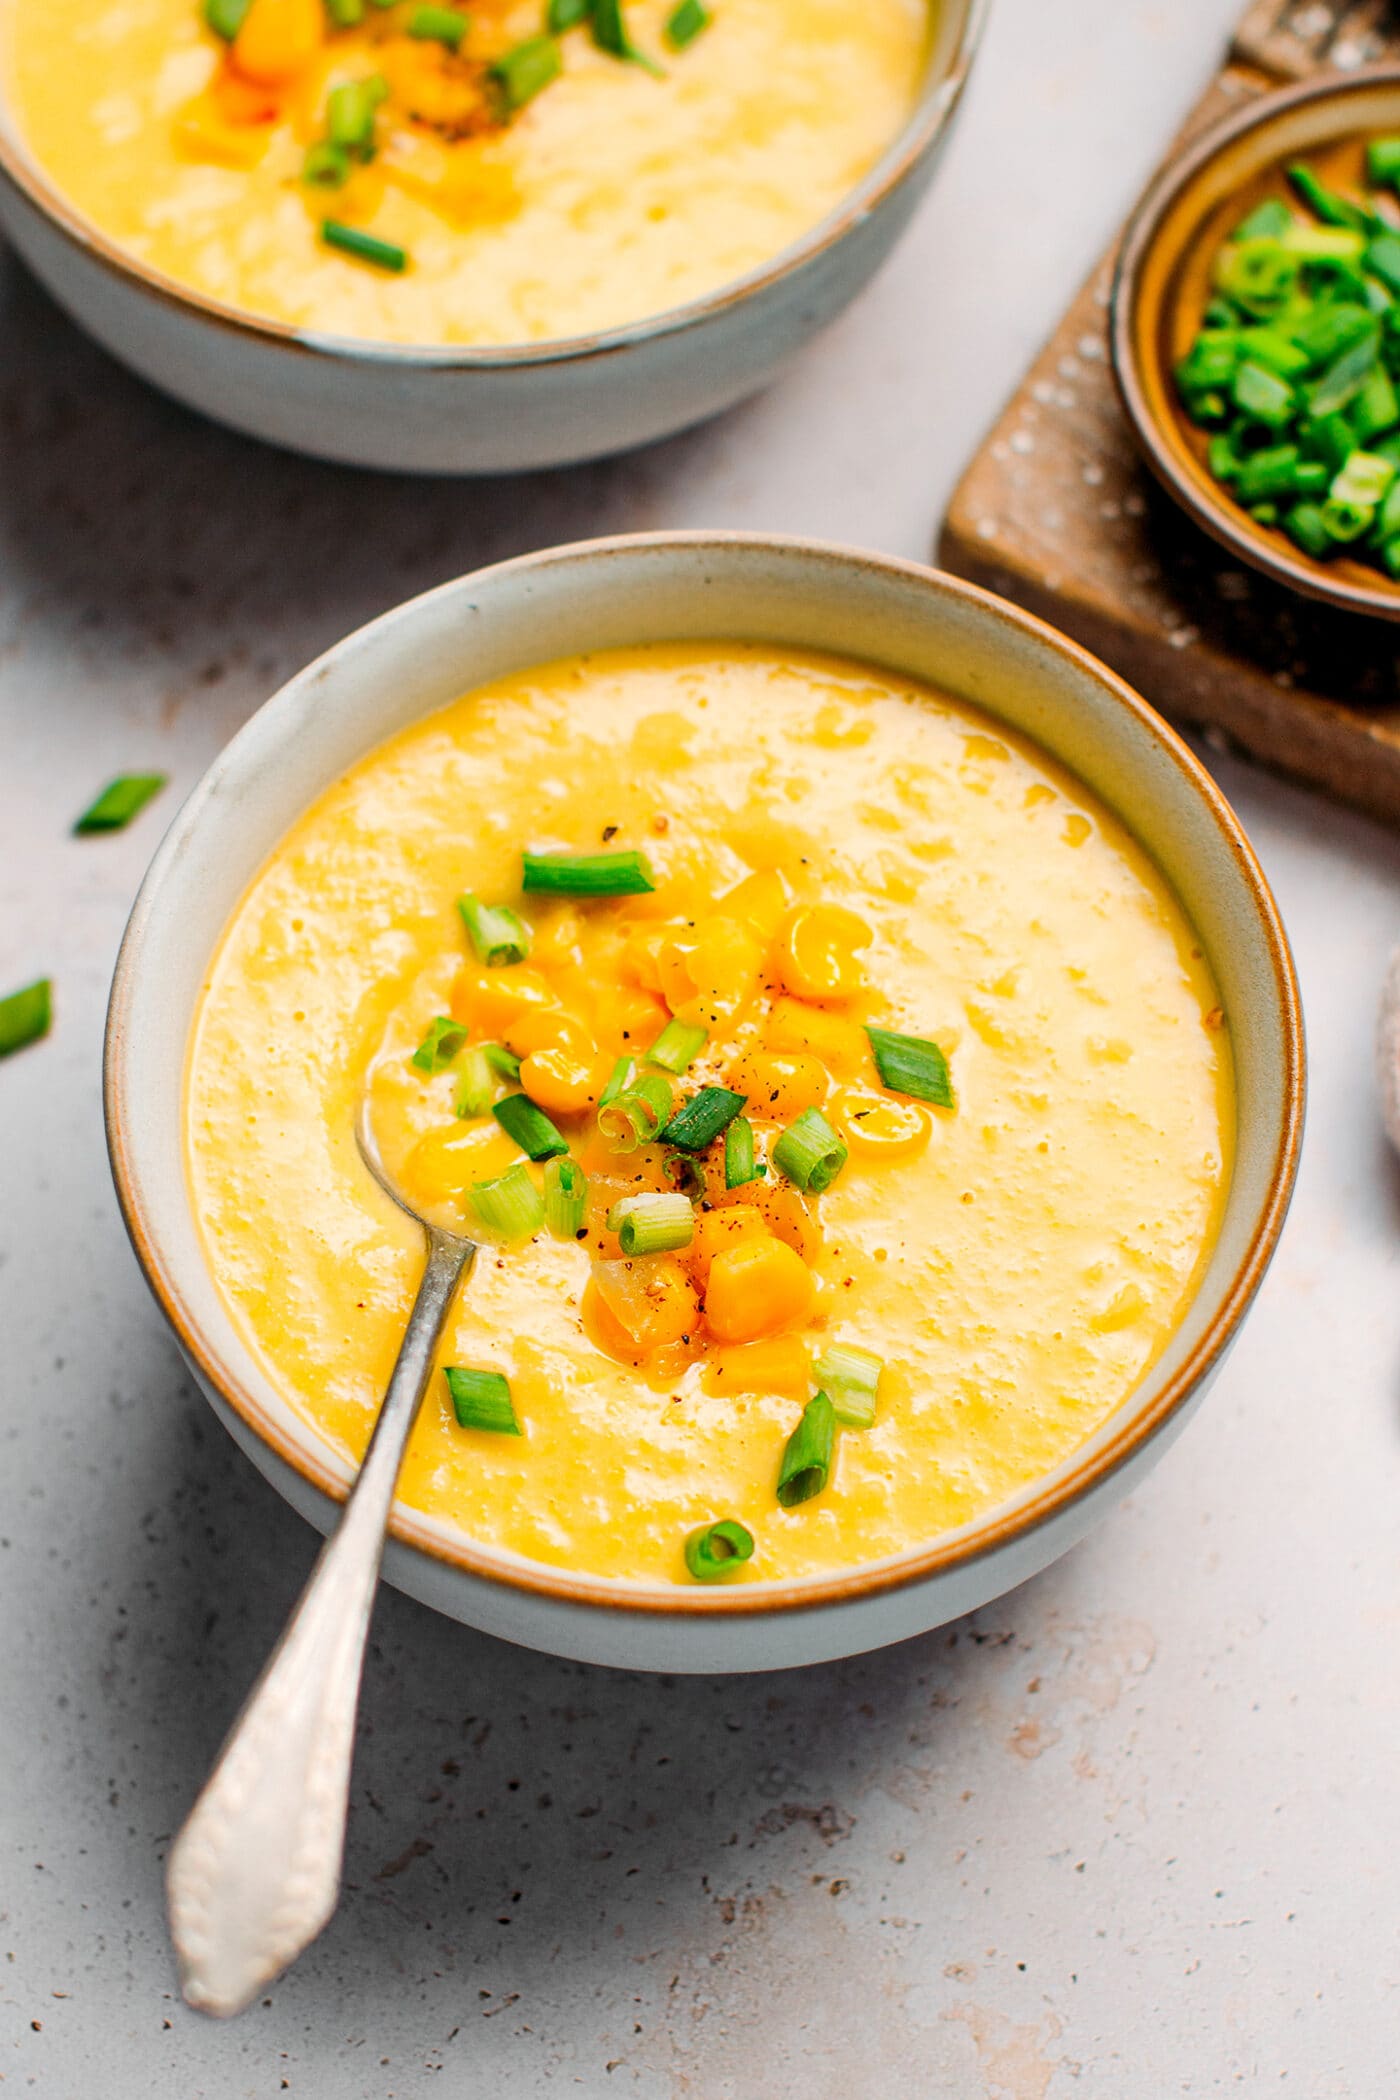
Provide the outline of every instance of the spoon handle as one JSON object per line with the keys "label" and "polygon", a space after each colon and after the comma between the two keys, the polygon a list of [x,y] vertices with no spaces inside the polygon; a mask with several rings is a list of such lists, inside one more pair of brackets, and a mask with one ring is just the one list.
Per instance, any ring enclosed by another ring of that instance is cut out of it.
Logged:
{"label": "spoon handle", "polygon": [[337,1528],[320,1553],[300,1601],[232,1728],[172,1851],[166,1876],[171,1928],[188,2003],[218,2016],[238,2012],[322,1930],[334,1911],[339,1891],[358,1690],[385,1529],[407,1440],[419,1410],[449,1305],[475,1250],[469,1242],[430,1231],[427,1263],[370,1445]]}

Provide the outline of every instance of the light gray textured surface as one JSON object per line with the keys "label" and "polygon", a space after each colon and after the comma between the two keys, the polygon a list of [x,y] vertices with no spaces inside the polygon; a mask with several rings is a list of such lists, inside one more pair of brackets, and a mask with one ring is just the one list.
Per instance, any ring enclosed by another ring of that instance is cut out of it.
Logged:
{"label": "light gray textured surface", "polygon": [[50,1043],[0,1067],[0,1771],[0,2085],[61,2100],[400,2100],[545,2092],[822,2100],[1153,2100],[1221,2092],[1390,2100],[1400,2057],[1400,1815],[1391,1768],[1400,1715],[1400,1392],[1395,1295],[1400,1186],[1377,1129],[1369,1062],[1374,993],[1400,918],[1400,842],[1243,768],[1218,766],[1260,850],[1296,942],[1314,1058],[1312,1114],[1298,1201],[1265,1293],[1205,1412],[1143,1490],[1068,1561],[970,1623],[854,1663],[768,1680],[621,1678],[507,1649],[386,1593],[375,1624],[343,1910],[320,1946],[244,2021],[211,2027],[177,2003],[163,1929],[159,1875],[168,1840],[312,1558],[313,1538],[240,1459],[193,1392],[128,1255],[104,1168],[97,1096],[101,1012],[115,945],[160,816],[108,841],[67,837],[74,811],[115,770],[167,765],[183,788],[281,677],[343,630],[409,592],[498,555],[601,530],[689,523],[795,528],[923,556],[958,468],[1211,66],[1236,0],[999,0],[962,129],[913,237],[862,304],[766,399],[697,434],[608,466],[514,483],[429,486],[336,472],[258,450],[162,404],[88,347],[5,257],[0,274],[0,985],[54,969],[59,1017]]}

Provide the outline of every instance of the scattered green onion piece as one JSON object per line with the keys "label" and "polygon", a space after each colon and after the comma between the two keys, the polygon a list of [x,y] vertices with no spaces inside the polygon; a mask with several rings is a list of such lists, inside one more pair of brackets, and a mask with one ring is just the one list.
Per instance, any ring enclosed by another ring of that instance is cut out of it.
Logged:
{"label": "scattered green onion piece", "polygon": [[337,28],[348,28],[356,26],[364,20],[364,0],[324,0],[326,11],[332,22]]}
{"label": "scattered green onion piece", "polygon": [[412,1056],[411,1062],[419,1069],[430,1074],[438,1074],[446,1069],[466,1043],[468,1034],[467,1028],[450,1017],[441,1015],[434,1018],[427,1033]]}
{"label": "scattered green onion piece", "polygon": [[251,0],[205,0],[203,15],[205,23],[214,33],[227,42],[232,42],[236,37],[251,6]]}
{"label": "scattered green onion piece", "polygon": [[558,76],[562,67],[562,57],[558,43],[552,35],[540,35],[523,42],[504,54],[491,66],[491,75],[510,111],[518,110],[526,105]]}
{"label": "scattered green onion piece", "polygon": [[1394,185],[1400,178],[1400,137],[1391,136],[1373,139],[1367,145],[1367,172],[1369,181],[1375,186]]}
{"label": "scattered green onion piece", "polygon": [[692,1202],[700,1201],[705,1196],[707,1189],[706,1177],[698,1161],[693,1154],[681,1151],[670,1151],[663,1160],[663,1170],[679,1192]]}
{"label": "scattered green onion piece", "polygon": [[523,890],[582,896],[610,896],[649,893],[655,888],[645,856],[638,851],[597,854],[573,854],[565,852],[539,854],[523,853]]}
{"label": "scattered green onion piece", "polygon": [[792,1508],[819,1494],[827,1486],[832,1462],[835,1428],[835,1413],[832,1401],[825,1392],[819,1392],[807,1405],[783,1452],[776,1491],[779,1503],[785,1508]]}
{"label": "scattered green onion piece", "polygon": [[502,1128],[520,1147],[532,1161],[538,1162],[568,1152],[567,1141],[547,1115],[522,1092],[505,1097],[493,1105],[491,1113]]}
{"label": "scattered green onion piece", "polygon": [[508,1380],[502,1373],[451,1366],[444,1370],[457,1422],[462,1427],[518,1436],[522,1433],[514,1409]]}
{"label": "scattered green onion piece", "polygon": [[411,39],[437,42],[456,52],[469,25],[467,17],[453,8],[434,5],[416,6],[408,20],[407,33]]}
{"label": "scattered green onion piece", "polygon": [[467,1191],[468,1202],[483,1226],[507,1240],[517,1240],[532,1236],[542,1228],[545,1218],[543,1199],[524,1162],[518,1162],[502,1176],[473,1184]]}
{"label": "scattered green onion piece", "polygon": [[745,1118],[739,1115],[729,1126],[725,1134],[725,1182],[728,1189],[747,1185],[763,1175],[763,1165],[756,1160],[753,1125]]}
{"label": "scattered green onion piece", "polygon": [[678,50],[685,48],[711,24],[713,17],[701,0],[680,0],[666,23],[665,34],[672,47]]}
{"label": "scattered green onion piece", "polygon": [[746,1104],[746,1096],[720,1086],[708,1086],[703,1088],[674,1114],[661,1133],[662,1140],[683,1150],[695,1152],[703,1150],[731,1124]]}
{"label": "scattered green onion piece", "polygon": [[547,27],[551,34],[559,35],[588,19],[593,11],[593,0],[550,0],[547,15]]}
{"label": "scattered green onion piece", "polygon": [[663,1029],[646,1054],[648,1060],[677,1075],[682,1075],[704,1048],[708,1040],[708,1031],[702,1027],[686,1024],[673,1017]]}
{"label": "scattered green onion piece", "polygon": [[639,64],[656,78],[664,78],[664,70],[633,43],[624,21],[621,0],[594,0],[592,15],[592,32],[594,41],[600,48],[621,59]]}
{"label": "scattered green onion piece", "polygon": [[879,1382],[884,1367],[882,1359],[870,1352],[851,1344],[831,1344],[815,1362],[812,1375],[831,1400],[837,1421],[848,1427],[862,1429],[872,1426],[876,1413]]}
{"label": "scattered green onion piece", "polygon": [[819,1194],[826,1190],[841,1172],[849,1156],[847,1146],[815,1107],[803,1111],[784,1131],[772,1148],[772,1162],[797,1188]]}
{"label": "scattered green onion piece", "polygon": [[496,1078],[483,1046],[470,1046],[463,1054],[454,1103],[455,1115],[463,1120],[485,1117],[490,1111],[496,1095]]}
{"label": "scattered green onion piece", "polygon": [[562,1155],[549,1158],[544,1170],[544,1197],[545,1223],[551,1234],[560,1239],[574,1239],[584,1225],[588,1187],[587,1177],[576,1161]]}
{"label": "scattered green onion piece", "polygon": [[506,1046],[493,1043],[482,1045],[482,1053],[493,1071],[509,1081],[519,1081],[521,1059]]}
{"label": "scattered green onion piece", "polygon": [[351,174],[351,161],[347,149],[328,140],[321,140],[312,143],[307,149],[303,160],[301,178],[308,187],[330,191],[344,186]]}
{"label": "scattered green onion piece", "polygon": [[945,1108],[954,1108],[954,1096],[946,1058],[937,1044],[931,1041],[867,1025],[866,1032],[875,1060],[882,1087]]}
{"label": "scattered green onion piece", "polygon": [[51,1024],[51,1003],[52,981],[45,977],[0,999],[0,1057],[9,1056],[47,1035]]}
{"label": "scattered green onion piece", "polygon": [[332,219],[322,220],[321,237],[325,244],[351,257],[396,274],[404,273],[408,264],[408,253],[402,248]]}
{"label": "scattered green onion piece", "polygon": [[457,908],[480,961],[488,967],[518,964],[530,954],[531,932],[517,914],[506,906],[486,906],[471,892],[458,897]]}
{"label": "scattered green onion piece", "polygon": [[363,160],[371,159],[374,149],[375,112],[388,93],[387,83],[381,74],[343,83],[331,90],[327,102],[327,134],[330,141]]}
{"label": "scattered green onion piece", "polygon": [[73,828],[78,835],[123,829],[167,785],[168,775],[154,773],[119,776],[104,789],[77,820]]}
{"label": "scattered green onion piece", "polygon": [[695,1212],[690,1200],[680,1193],[647,1193],[624,1198],[612,1206],[607,1215],[607,1227],[617,1234],[623,1255],[633,1257],[678,1250],[692,1244],[695,1232]]}
{"label": "scattered green onion piece", "polygon": [[749,1530],[735,1519],[723,1519],[695,1530],[685,1539],[684,1556],[687,1568],[696,1581],[711,1582],[722,1579],[753,1556],[755,1542]]}
{"label": "scattered green onion piece", "polygon": [[599,1097],[598,1106],[600,1111],[630,1089],[634,1083],[638,1069],[636,1060],[628,1055],[619,1057]]}
{"label": "scattered green onion piece", "polygon": [[615,1153],[628,1153],[657,1139],[672,1110],[671,1089],[659,1073],[645,1073],[598,1112],[598,1128]]}
{"label": "scattered green onion piece", "polygon": [[1369,222],[1368,214],[1360,208],[1327,188],[1304,163],[1290,163],[1284,171],[1290,184],[1303,202],[1329,227],[1364,230]]}

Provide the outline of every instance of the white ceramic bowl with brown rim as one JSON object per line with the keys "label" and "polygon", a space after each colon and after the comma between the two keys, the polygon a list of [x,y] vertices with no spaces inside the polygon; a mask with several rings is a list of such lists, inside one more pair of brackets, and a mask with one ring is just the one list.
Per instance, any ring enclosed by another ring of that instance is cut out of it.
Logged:
{"label": "white ceramic bowl with brown rim", "polygon": [[943,0],[935,19],[923,89],[905,129],[837,209],[763,267],[689,304],[592,336],[491,349],[402,345],[318,334],[223,306],[142,265],[76,212],[33,159],[0,90],[0,227],[62,306],[110,351],[174,397],[243,432],[323,458],[362,466],[427,473],[506,472],[562,465],[617,452],[700,422],[765,385],[790,356],[852,301],[888,254],[929,183],[960,99],[990,0]]}
{"label": "white ceramic bowl with brown rim", "polygon": [[1040,622],[971,586],[912,564],[806,542],[742,535],[655,534],[575,546],[522,558],[442,586],[355,632],[272,698],[229,745],[176,818],[141,889],[121,951],[110,1008],[105,1077],[109,1143],[122,1210],[146,1275],[215,1411],[280,1493],[323,1530],[347,1488],[350,1469],[274,1386],[240,1335],[206,1267],[186,1177],[182,1100],[189,1031],[210,956],[250,879],[309,803],[375,745],[468,689],[544,661],[592,649],[674,640],[751,638],[867,659],[965,698],[1035,740],[1079,776],[1129,825],[1175,887],[1207,950],[1231,1025],[1238,1094],[1238,1155],[1219,1240],[1175,1338],[1143,1382],[1068,1461],[990,1514],[895,1557],[819,1578],[710,1587],[619,1583],[529,1562],[402,1506],[395,1510],[384,1568],[389,1581],[445,1613],[525,1645],[612,1665],[673,1671],[745,1671],[818,1661],[896,1641],[959,1615],[1017,1584],[1064,1552],[1139,1479],[1177,1433],[1215,1374],[1266,1269],[1291,1195],[1304,1110],[1304,1053],[1296,984],[1277,910],[1246,839],[1210,776],[1146,703],[1093,658]]}

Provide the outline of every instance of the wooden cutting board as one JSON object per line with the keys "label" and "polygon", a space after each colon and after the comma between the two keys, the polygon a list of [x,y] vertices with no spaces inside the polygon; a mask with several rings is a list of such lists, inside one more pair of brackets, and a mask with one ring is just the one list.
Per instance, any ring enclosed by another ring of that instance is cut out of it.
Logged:
{"label": "wooden cutting board", "polygon": [[[1235,749],[1387,821],[1400,826],[1400,628],[1315,605],[1237,563],[1179,511],[1141,464],[1116,398],[1108,358],[1106,313],[1113,252],[1095,269],[961,479],[942,527],[936,554],[942,566],[1025,606],[1093,650],[1168,716],[1202,729],[1210,742]],[[1225,67],[1187,121],[1177,145],[1249,96],[1328,70],[1400,57],[1400,26],[1387,0],[1258,0],[1238,27]]]}

